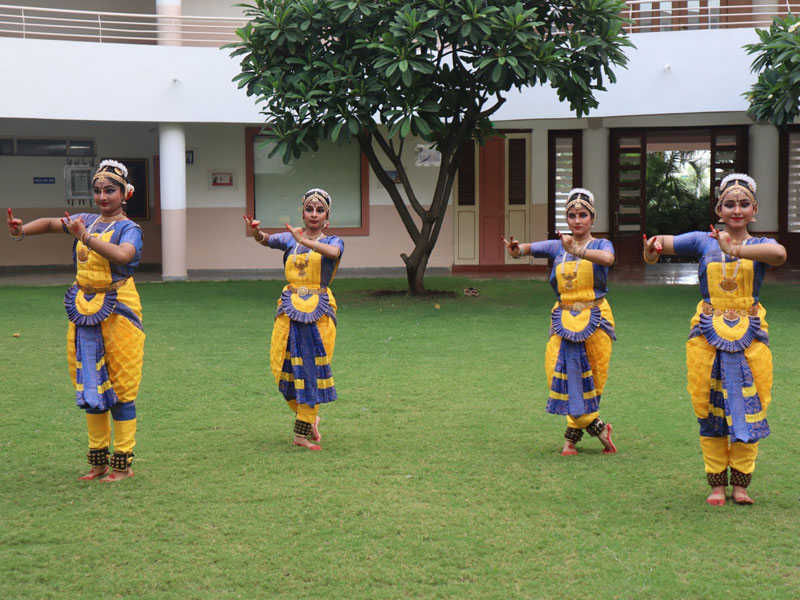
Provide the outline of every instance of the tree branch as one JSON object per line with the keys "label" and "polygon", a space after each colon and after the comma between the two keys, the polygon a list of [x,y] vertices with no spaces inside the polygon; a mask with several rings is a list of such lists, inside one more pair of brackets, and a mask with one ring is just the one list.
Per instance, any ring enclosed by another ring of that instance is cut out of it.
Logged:
{"label": "tree branch", "polygon": [[399,175],[410,204],[414,210],[420,217],[424,218],[426,214],[426,210],[419,202],[415,195],[402,162],[401,156],[395,152],[390,139],[388,142],[380,132],[375,131],[373,134],[378,144],[392,163]]}
{"label": "tree branch", "polygon": [[416,245],[421,237],[421,233],[409,212],[402,197],[396,189],[394,182],[386,175],[385,171],[372,147],[370,135],[361,131],[356,137],[362,150],[366,156],[376,176],[387,191],[408,233]]}

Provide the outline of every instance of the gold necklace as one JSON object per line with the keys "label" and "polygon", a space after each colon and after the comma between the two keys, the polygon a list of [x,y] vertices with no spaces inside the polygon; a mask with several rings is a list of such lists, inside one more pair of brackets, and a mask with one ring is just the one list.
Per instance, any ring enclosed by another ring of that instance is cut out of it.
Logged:
{"label": "gold necklace", "polygon": [[[564,255],[562,256],[561,267],[561,274],[564,281],[564,287],[571,290],[574,286],[573,280],[576,279],[579,266],[582,259],[573,253],[572,255],[577,258],[574,269],[572,273],[566,273],[565,270],[564,264],[567,254],[571,254],[565,251]],[[591,239],[583,245],[576,248],[576,253],[587,247],[591,240]]]}
{"label": "gold necklace", "polygon": [[[122,220],[125,216],[124,213],[107,219],[101,216],[100,216],[92,223],[87,231],[87,233],[91,236],[97,223],[110,223]],[[87,262],[91,251],[89,247],[81,241],[81,245],[76,254],[78,262],[83,264]]]}
{"label": "gold necklace", "polygon": [[[729,278],[726,272],[727,256],[723,251],[722,256],[722,279],[719,284],[719,287],[726,292],[733,292],[738,288],[738,284],[736,283],[736,279],[741,263],[741,257],[737,258],[735,266],[732,274]],[[747,240],[751,239],[751,236],[749,236],[738,242],[733,242],[733,246],[738,246],[747,245]]]}
{"label": "gold necklace", "polygon": [[[302,244],[296,243],[293,253],[293,263],[298,270],[298,277],[306,277],[306,272],[305,270],[309,262],[310,256],[313,251],[309,246],[309,253],[302,253],[300,261],[298,258],[297,249]],[[314,238],[306,238],[311,242],[319,240],[325,235],[322,232]]]}

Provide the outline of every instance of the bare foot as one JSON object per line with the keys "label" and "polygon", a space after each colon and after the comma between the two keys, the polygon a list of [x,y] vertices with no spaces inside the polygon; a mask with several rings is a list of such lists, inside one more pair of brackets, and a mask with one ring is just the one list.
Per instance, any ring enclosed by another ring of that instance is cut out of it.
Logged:
{"label": "bare foot", "polygon": [[707,497],[706,502],[711,505],[716,506],[723,506],[726,501],[726,486],[713,486],[711,494]]}
{"label": "bare foot", "polygon": [[321,450],[321,446],[311,443],[307,438],[300,436],[296,435],[293,440],[293,444],[299,446],[307,448],[313,451],[317,451]]}
{"label": "bare foot", "polygon": [[600,440],[604,447],[603,454],[612,454],[617,452],[616,446],[612,443],[612,436],[613,428],[611,424],[607,423],[603,430],[598,436]]}
{"label": "bare foot", "polygon": [[77,479],[80,481],[86,481],[95,479],[107,473],[108,470],[108,466],[93,466],[89,472],[82,476]]}
{"label": "bare foot", "polygon": [[134,476],[134,472],[129,468],[127,470],[123,471],[114,470],[107,476],[100,481],[102,482],[113,482],[132,477]]}
{"label": "bare foot", "polygon": [[321,417],[317,416],[313,425],[312,423],[312,429],[311,440],[317,442],[321,441],[321,434],[319,430],[319,426],[320,418]]}
{"label": "bare foot", "polygon": [[746,488],[739,486],[733,486],[732,498],[735,503],[742,505],[750,505],[754,504],[754,500],[748,495]]}
{"label": "bare foot", "polygon": [[565,440],[563,448],[561,454],[563,456],[577,455],[578,453],[574,443],[568,440]]}

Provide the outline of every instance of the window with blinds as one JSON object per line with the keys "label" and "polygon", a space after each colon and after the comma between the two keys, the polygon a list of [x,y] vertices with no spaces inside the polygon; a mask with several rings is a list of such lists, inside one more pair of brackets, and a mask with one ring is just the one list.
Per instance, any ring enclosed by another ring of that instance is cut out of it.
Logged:
{"label": "window with blinds", "polygon": [[458,206],[475,206],[476,202],[476,184],[475,141],[470,141],[463,145],[461,151],[461,160],[459,165],[456,195]]}
{"label": "window with blinds", "polygon": [[788,139],[788,159],[787,204],[787,233],[800,233],[800,131],[796,131],[789,134]]}
{"label": "window with blinds", "polygon": [[527,171],[527,163],[526,142],[526,138],[509,138],[508,143],[508,201],[509,205],[525,205],[527,196],[527,179],[526,175]]}
{"label": "window with blinds", "polygon": [[569,191],[575,187],[580,187],[582,176],[582,152],[581,141],[582,131],[578,130],[568,131],[550,131],[548,159],[549,171],[549,199],[549,233],[552,238],[559,231],[566,232],[568,228],[564,211]]}

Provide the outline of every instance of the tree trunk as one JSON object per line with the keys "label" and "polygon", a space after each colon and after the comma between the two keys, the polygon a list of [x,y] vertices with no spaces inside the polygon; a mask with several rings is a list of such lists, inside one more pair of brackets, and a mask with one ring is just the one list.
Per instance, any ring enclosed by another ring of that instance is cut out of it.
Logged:
{"label": "tree trunk", "polygon": [[[424,295],[425,291],[424,280],[425,273],[431,250],[427,250],[420,255],[418,261],[412,261],[410,257],[406,263],[407,277],[409,290],[413,296],[419,296]],[[420,243],[425,243],[421,241]]]}
{"label": "tree trunk", "polygon": [[414,242],[415,246],[410,256],[404,253],[400,255],[406,266],[409,290],[413,296],[425,294],[424,279],[425,272],[430,255],[435,247],[447,209],[447,199],[450,195],[460,155],[460,149],[452,143],[442,154],[442,160],[436,186],[429,209],[425,209],[417,199],[412,189],[399,154],[377,134],[374,135],[383,151],[390,159],[401,177],[411,207],[422,221],[421,226],[417,225],[398,190],[398,186],[390,179],[372,147],[373,134],[362,133],[357,136],[360,146],[377,178],[387,191],[407,231]]}

